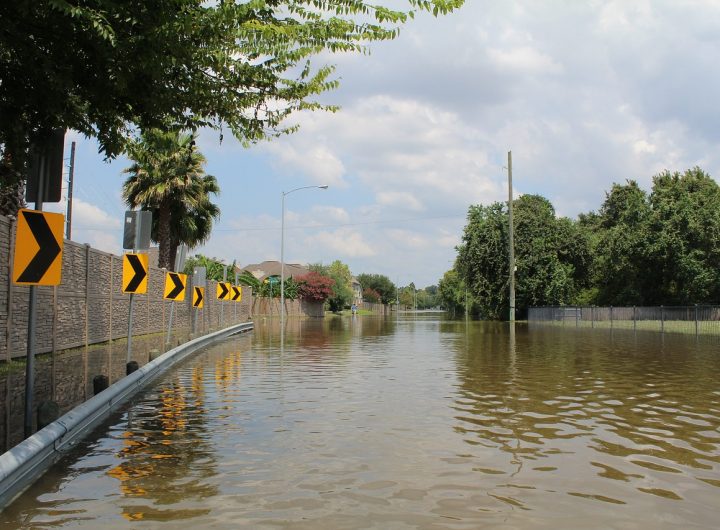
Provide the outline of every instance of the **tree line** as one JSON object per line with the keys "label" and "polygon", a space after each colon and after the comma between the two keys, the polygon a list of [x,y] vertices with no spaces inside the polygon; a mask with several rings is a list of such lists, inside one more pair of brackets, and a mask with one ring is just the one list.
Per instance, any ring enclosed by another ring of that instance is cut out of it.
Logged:
{"label": "tree line", "polygon": [[[351,307],[355,298],[353,290],[353,275],[348,265],[337,259],[328,265],[321,263],[308,264],[309,273],[302,276],[285,278],[285,298],[291,300],[300,298],[316,302],[323,302],[327,311],[340,312]],[[404,287],[396,286],[386,275],[371,273],[361,273],[355,278],[360,285],[362,294],[362,301],[366,302],[391,305],[398,303],[401,307],[423,309],[439,307],[438,286],[429,286],[423,289],[417,289],[413,282]],[[234,280],[235,261],[229,268],[221,260],[195,253],[186,260],[184,270],[185,274],[192,274],[195,267],[205,267],[207,279],[224,282],[225,274],[229,280]],[[280,281],[261,281],[245,270],[238,277],[239,284],[251,287],[256,295],[267,298],[280,298]]]}
{"label": "tree line", "polygon": [[[532,306],[557,305],[682,305],[720,303],[720,186],[706,173],[696,166],[682,173],[665,171],[653,177],[651,190],[647,193],[632,179],[623,184],[613,184],[599,210],[581,214],[575,219],[557,217],[550,201],[539,195],[524,195],[513,201],[516,272],[516,308],[521,319]],[[439,294],[443,307],[457,313],[468,309],[472,314],[491,319],[507,319],[509,314],[508,204],[497,202],[486,206],[470,205],[455,264],[439,282]]]}

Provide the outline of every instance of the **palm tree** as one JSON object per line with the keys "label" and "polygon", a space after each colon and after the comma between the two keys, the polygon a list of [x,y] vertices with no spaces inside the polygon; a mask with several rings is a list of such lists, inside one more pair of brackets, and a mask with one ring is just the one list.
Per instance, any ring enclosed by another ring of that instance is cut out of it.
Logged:
{"label": "palm tree", "polygon": [[123,198],[131,208],[139,207],[153,212],[153,222],[152,239],[159,244],[159,266],[171,270],[174,265],[174,258],[177,245],[184,242],[191,248],[207,240],[211,232],[213,220],[219,216],[219,208],[210,201],[210,194],[217,194],[219,190],[217,179],[204,173],[205,157],[195,148],[195,135],[170,131],[149,130],[143,133],[140,138],[129,145],[127,155],[134,163],[123,171],[129,175],[123,186]]}
{"label": "palm tree", "polygon": [[[188,193],[197,199],[191,203],[187,201],[173,202],[170,216],[172,220],[171,231],[170,263],[174,263],[178,245],[184,243],[191,249],[206,242],[211,234],[214,220],[220,216],[220,208],[210,201],[210,194],[219,195],[220,189],[217,180],[213,175],[204,175],[195,181],[197,188]],[[153,223],[153,232],[157,233],[159,223]]]}

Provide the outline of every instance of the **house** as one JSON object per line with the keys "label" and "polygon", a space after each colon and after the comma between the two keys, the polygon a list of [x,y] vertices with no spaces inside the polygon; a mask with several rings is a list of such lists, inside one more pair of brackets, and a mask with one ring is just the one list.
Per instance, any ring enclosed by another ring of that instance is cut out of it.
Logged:
{"label": "house", "polygon": [[[273,277],[280,278],[282,267],[280,261],[266,261],[256,264],[250,264],[243,267],[238,267],[236,272],[241,273],[247,271],[259,280],[263,281],[268,278]],[[296,278],[308,274],[311,270],[299,264],[284,263],[284,275],[285,279],[292,277]]]}
{"label": "house", "polygon": [[362,291],[362,287],[360,283],[354,275],[351,279],[351,283],[353,294],[353,301],[352,303],[359,306],[363,300]]}

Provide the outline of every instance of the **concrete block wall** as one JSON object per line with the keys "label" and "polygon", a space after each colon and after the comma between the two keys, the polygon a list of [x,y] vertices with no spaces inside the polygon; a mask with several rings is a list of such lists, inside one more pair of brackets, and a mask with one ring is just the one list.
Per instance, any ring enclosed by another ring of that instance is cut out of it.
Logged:
{"label": "concrete block wall", "polygon": [[[36,288],[37,297],[35,338],[38,354],[90,345],[127,337],[130,295],[122,293],[122,257],[97,250],[65,239],[62,260],[62,278],[60,286],[40,286]],[[192,308],[192,279],[188,278],[185,301],[177,302],[163,300],[165,271],[150,265],[147,294],[134,296],[132,337],[167,332],[172,307],[173,332],[194,330],[201,333],[249,320],[253,316],[279,317],[279,299],[254,298],[250,288],[243,287],[242,302],[218,301],[216,297],[217,282],[207,281],[203,310]],[[14,285],[11,278],[14,249],[15,219],[0,216],[0,361],[26,355],[29,287]],[[320,317],[324,314],[322,304],[296,300],[285,300],[286,315]]]}
{"label": "concrete block wall", "polygon": [[[99,343],[127,337],[130,295],[122,293],[122,257],[103,252],[81,244],[66,240],[63,247],[62,280],[59,286],[36,286],[37,297],[35,338],[38,354]],[[201,333],[250,319],[253,298],[250,288],[244,288],[242,302],[218,301],[216,297],[216,282],[207,281],[203,310],[192,308],[191,281],[189,277],[184,302],[164,301],[165,271],[153,266],[149,270],[148,293],[134,296],[132,337],[153,333],[167,332],[172,307],[173,331],[189,331],[195,321],[195,331]],[[26,355],[29,287],[14,285],[11,277],[14,246],[15,220],[0,216],[0,360]]]}

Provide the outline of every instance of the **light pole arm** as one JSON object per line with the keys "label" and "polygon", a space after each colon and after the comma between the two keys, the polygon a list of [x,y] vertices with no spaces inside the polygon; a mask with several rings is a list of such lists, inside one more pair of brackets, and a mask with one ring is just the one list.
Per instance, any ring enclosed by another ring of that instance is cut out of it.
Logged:
{"label": "light pole arm", "polygon": [[327,189],[329,185],[323,185],[315,186],[317,185],[313,185],[311,186],[305,186],[296,188],[286,192],[282,191],[283,199],[287,195],[296,191],[298,191],[304,189],[316,188],[323,189]]}
{"label": "light pole arm", "polygon": [[280,262],[281,260],[280,297],[281,335],[281,345],[284,344],[284,329],[285,317],[284,274],[284,228],[285,206],[285,196],[296,191],[313,188],[327,189],[329,185],[312,185],[299,187],[286,192],[282,191],[281,212],[281,251]]}

